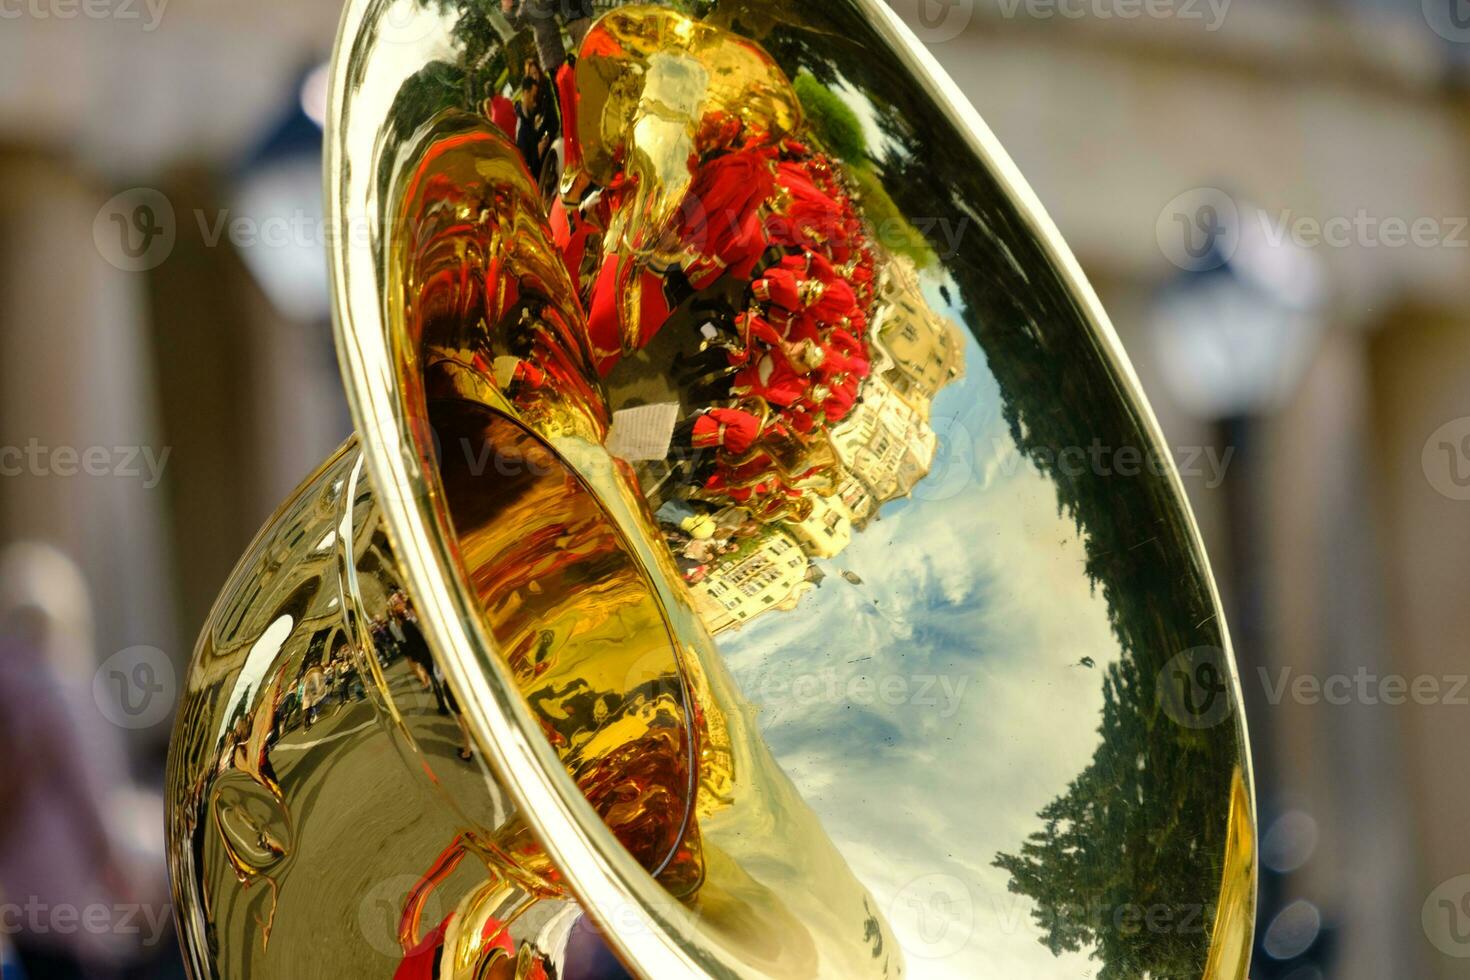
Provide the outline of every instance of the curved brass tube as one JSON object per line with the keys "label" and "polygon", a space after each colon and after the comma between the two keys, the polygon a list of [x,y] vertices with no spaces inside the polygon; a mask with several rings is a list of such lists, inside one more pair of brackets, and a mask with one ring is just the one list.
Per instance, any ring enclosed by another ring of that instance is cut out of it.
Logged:
{"label": "curved brass tube", "polygon": [[[640,977],[1171,976],[1245,977],[1254,909],[1254,815],[1234,664],[1193,523],[1131,370],[1073,261],[988,133],[877,0],[841,0],[814,10],[760,1],[622,5],[570,28],[577,63],[526,91],[524,127],[562,116],[560,140],[519,145],[500,127],[528,34],[505,41],[477,3],[351,0],[334,62],[326,162],[339,354],[358,432],[280,509],[242,559],[203,630],[181,704],[169,768],[171,866],[191,977]],[[1157,466],[1100,465],[1092,446],[1128,448]]]}

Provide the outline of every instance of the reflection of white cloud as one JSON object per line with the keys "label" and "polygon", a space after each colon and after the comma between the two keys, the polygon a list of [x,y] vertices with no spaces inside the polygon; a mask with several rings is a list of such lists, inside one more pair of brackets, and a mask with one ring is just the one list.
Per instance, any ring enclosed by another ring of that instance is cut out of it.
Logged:
{"label": "reflection of white cloud", "polygon": [[981,488],[988,488],[1004,477],[1014,475],[1020,468],[1023,462],[1020,451],[1013,441],[1008,438],[998,445],[985,463],[985,468],[981,474]]}
{"label": "reflection of white cloud", "polygon": [[[767,742],[862,880],[872,891],[906,949],[912,976],[936,977],[1085,975],[1097,966],[1082,953],[1056,957],[1038,943],[1028,900],[1007,893],[1008,874],[990,865],[998,851],[1014,852],[1040,825],[1035,815],[1086,767],[1096,749],[1103,668],[1119,656],[1104,602],[1084,575],[1085,552],[1068,517],[1058,514],[1054,487],[1029,464],[999,465],[1005,453],[1016,453],[997,410],[995,388],[972,341],[967,356],[968,377],[943,393],[935,412],[949,411],[974,438],[974,480],[925,500],[925,492],[891,506],[826,569],[854,571],[864,583],[856,587],[835,573],[794,613],[771,613],[722,641],[722,650],[750,698],[763,706],[760,723]],[[822,679],[796,694],[792,679],[814,676]],[[1094,658],[1096,669],[1077,666],[1084,656]],[[969,937],[956,952],[956,928]],[[886,681],[890,697],[874,696]]]}
{"label": "reflection of white cloud", "polygon": [[869,156],[879,160],[891,154],[903,154],[904,148],[883,131],[878,122],[878,112],[869,99],[844,80],[840,80],[831,88],[855,113],[861,125],[866,139]]}

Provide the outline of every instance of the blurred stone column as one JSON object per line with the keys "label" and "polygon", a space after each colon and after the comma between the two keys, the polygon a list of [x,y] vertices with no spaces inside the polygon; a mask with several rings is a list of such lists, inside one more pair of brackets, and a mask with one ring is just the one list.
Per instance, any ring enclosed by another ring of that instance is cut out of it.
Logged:
{"label": "blurred stone column", "polygon": [[[8,475],[0,476],[0,540],[36,539],[53,543],[81,565],[94,600],[98,659],[132,646],[155,646],[181,662],[168,539],[166,487],[173,459],[157,421],[152,362],[147,341],[144,281],[106,261],[94,243],[94,223],[106,195],[56,158],[44,153],[0,153],[0,442]],[[154,744],[167,736],[165,725],[145,735]]]}
{"label": "blurred stone column", "polygon": [[1385,570],[1394,662],[1401,673],[1441,680],[1441,703],[1408,705],[1400,710],[1404,753],[1394,764],[1401,766],[1417,803],[1416,836],[1420,842],[1417,889],[1408,903],[1380,908],[1380,914],[1398,916],[1404,929],[1415,931],[1429,952],[1430,977],[1464,977],[1470,944],[1440,936],[1437,945],[1426,937],[1420,921],[1428,903],[1432,920],[1457,915],[1459,935],[1470,935],[1470,917],[1464,914],[1470,892],[1470,877],[1470,835],[1465,834],[1470,794],[1464,759],[1470,743],[1470,691],[1453,680],[1470,674],[1470,392],[1470,320],[1439,313],[1405,310],[1376,335],[1372,347],[1373,444],[1370,469],[1376,478],[1377,517],[1386,546]]}
{"label": "blurred stone column", "polygon": [[350,431],[327,323],[292,323],[271,307],[244,265],[229,230],[234,219],[224,187],[205,170],[183,167],[162,182],[177,233],[168,257],[148,275],[153,343],[156,349],[157,393],[164,430],[174,449],[172,499],[183,622],[191,640],[250,540],[284,499]]}
{"label": "blurred stone column", "polygon": [[[1365,335],[1351,330],[1329,332],[1297,391],[1270,423],[1261,491],[1269,527],[1262,567],[1269,637],[1255,675],[1244,678],[1246,694],[1269,719],[1280,797],[1263,801],[1265,813],[1306,815],[1310,834],[1291,816],[1263,846],[1263,860],[1284,859],[1285,902],[1303,898],[1319,906],[1334,928],[1331,975],[1349,980],[1423,975],[1426,947],[1416,917],[1422,901],[1415,872],[1415,810],[1404,754],[1413,750],[1399,735],[1408,707],[1383,703],[1376,683],[1360,698],[1356,677],[1381,678],[1406,671],[1406,664],[1389,643],[1383,591],[1393,574],[1382,561],[1388,536],[1380,534],[1371,508],[1376,465],[1369,439],[1373,413]],[[1314,683],[1301,698],[1293,686],[1304,677]],[[1354,682],[1345,702],[1335,677]]]}

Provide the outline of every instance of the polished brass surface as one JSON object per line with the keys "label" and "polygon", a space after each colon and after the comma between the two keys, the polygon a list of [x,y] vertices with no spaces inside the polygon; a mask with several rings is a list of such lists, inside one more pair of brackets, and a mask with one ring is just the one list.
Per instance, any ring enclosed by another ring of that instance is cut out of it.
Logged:
{"label": "polished brass surface", "polygon": [[169,772],[171,861],[189,973],[199,977],[967,977],[1246,977],[1254,912],[1255,840],[1249,764],[1232,657],[1198,536],[1153,420],[1095,298],[1010,163],[919,47],[877,0],[600,4],[596,21],[567,26],[578,58],[553,85],[564,135],[538,173],[498,124],[525,45],[477,3],[351,0],[333,65],[326,170],[339,353],[358,432],[271,520],[230,579],[202,635],[180,708]]}

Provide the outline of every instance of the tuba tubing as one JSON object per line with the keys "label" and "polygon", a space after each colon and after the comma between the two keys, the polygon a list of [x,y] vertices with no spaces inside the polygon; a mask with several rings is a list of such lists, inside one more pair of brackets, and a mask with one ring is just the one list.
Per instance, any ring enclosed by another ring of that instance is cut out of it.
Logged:
{"label": "tuba tubing", "polygon": [[[233,572],[202,631],[184,686],[167,772],[170,864],[187,969],[192,978],[339,976],[425,978],[1061,976],[1247,976],[1255,909],[1255,808],[1237,672],[1198,532],[1136,377],[1077,263],[990,132],[891,10],[876,0],[836,0],[815,10],[757,0],[691,0],[663,5],[524,2],[510,19],[468,1],[348,0],[331,69],[325,164],[336,343],[356,432],[272,517]],[[1100,465],[1086,447],[1125,447],[1157,466]],[[545,73],[561,44],[575,57]]]}

